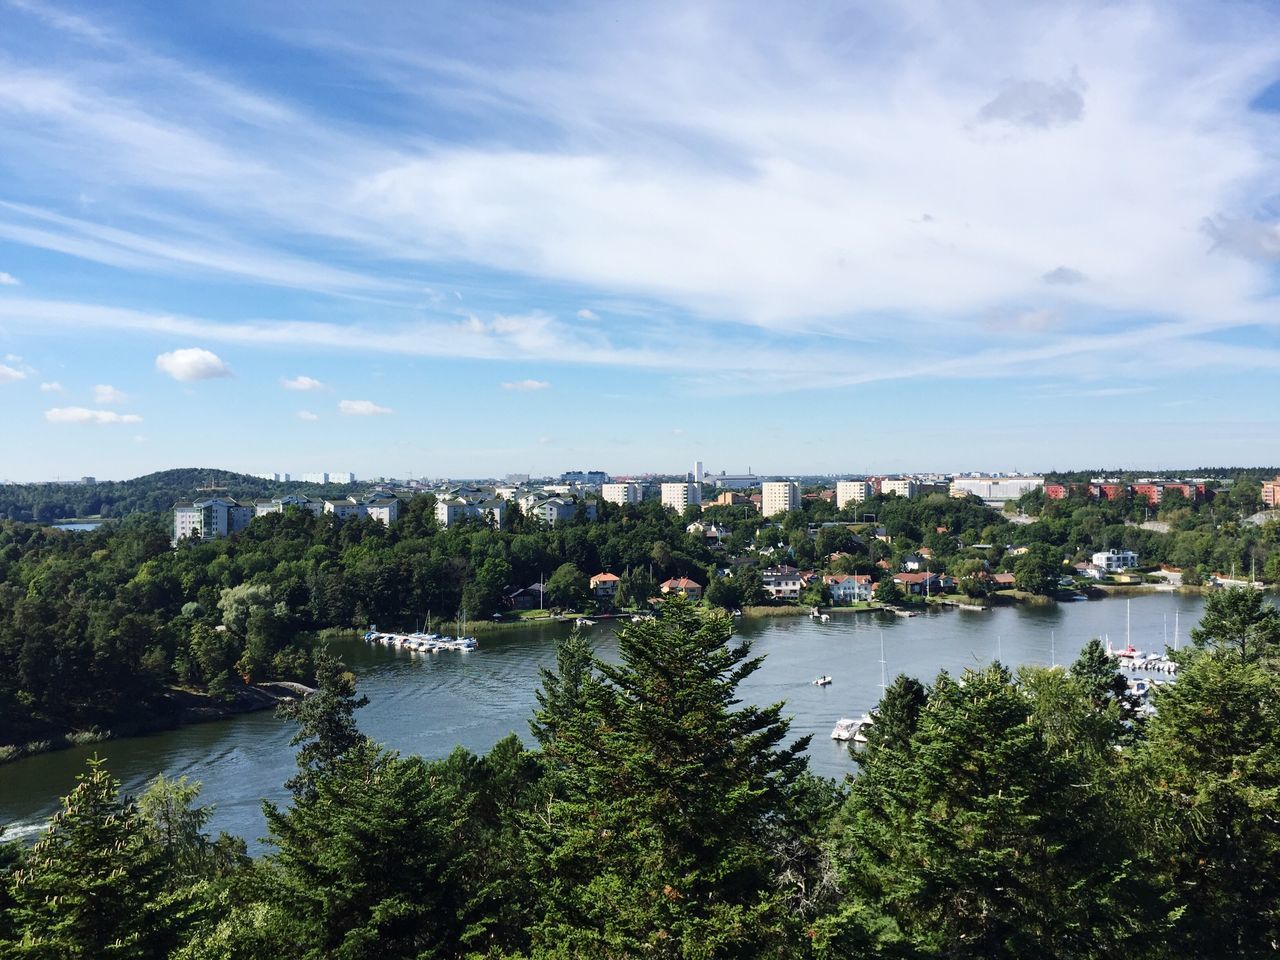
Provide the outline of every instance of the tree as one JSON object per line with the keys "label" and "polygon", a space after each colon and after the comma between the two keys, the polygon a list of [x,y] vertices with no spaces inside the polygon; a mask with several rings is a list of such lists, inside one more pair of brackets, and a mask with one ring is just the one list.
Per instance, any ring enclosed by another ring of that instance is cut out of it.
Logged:
{"label": "tree", "polygon": [[316,783],[349,752],[366,741],[355,722],[354,711],[369,704],[368,697],[356,695],[356,680],[341,661],[325,652],[317,657],[316,670],[317,691],[302,699],[281,704],[276,710],[279,717],[298,722],[299,728],[290,743],[301,747],[297,755],[298,772],[286,784],[297,799],[314,798]]}
{"label": "tree", "polygon": [[956,565],[954,573],[959,588],[966,596],[977,598],[989,595],[991,591],[991,582],[985,563],[978,559],[966,559]]}
{"label": "tree", "polygon": [[43,834],[11,881],[17,939],[9,944],[17,956],[96,958],[163,958],[177,936],[175,902],[165,894],[166,878],[161,851],[148,841],[146,824],[132,800],[119,796],[120,785],[97,759],[93,759]]}
{"label": "tree", "polygon": [[746,644],[731,644],[732,622],[722,614],[705,614],[679,596],[666,601],[659,619],[623,626],[618,633],[619,665],[595,664],[603,685],[557,718],[542,716],[541,725],[561,732],[548,759],[551,796],[537,818],[535,862],[543,865],[546,913],[534,932],[535,954],[548,956],[633,955],[744,957],[774,953],[789,923],[776,884],[769,839],[803,768],[806,739],[782,748],[788,727],[779,704],[764,708],[739,706],[734,694],[739,683],[760,666]]}
{"label": "tree", "polygon": [[1019,557],[1014,566],[1015,582],[1020,590],[1040,595],[1051,596],[1056,593],[1058,580],[1062,571],[1061,560],[1055,548],[1046,544],[1038,543],[1031,546],[1026,553]]}
{"label": "tree", "polygon": [[586,576],[573,562],[560,565],[547,581],[545,586],[551,605],[571,610],[581,610],[587,601],[589,594],[589,584]]}
{"label": "tree", "polygon": [[919,722],[920,714],[927,701],[927,689],[915,678],[900,674],[884,692],[879,703],[873,712],[874,722],[867,734],[866,749],[861,751],[851,750],[855,759],[861,761],[881,750],[907,751]]}
{"label": "tree", "polygon": [[904,598],[902,591],[891,575],[886,575],[877,583],[872,597],[878,602],[891,605],[901,603]]}
{"label": "tree", "polygon": [[462,937],[460,917],[467,893],[456,881],[466,852],[455,841],[469,813],[466,801],[421,758],[401,759],[366,740],[354,745],[313,779],[314,794],[283,812],[268,803],[265,807],[271,838],[279,849],[273,860],[277,870],[273,893],[283,917],[283,940],[295,944],[300,956],[310,958],[410,958],[451,955]]}
{"label": "tree", "polygon": [[139,814],[145,822],[144,832],[148,842],[158,850],[169,877],[183,883],[193,883],[206,878],[224,875],[247,866],[244,841],[224,833],[212,842],[204,830],[212,812],[212,807],[195,805],[201,790],[199,781],[189,781],[185,776],[175,779],[159,774],[139,797],[137,803]]}
{"label": "tree", "polygon": [[1052,747],[1037,727],[1028,698],[1011,683],[1008,673],[999,666],[966,672],[960,683],[943,674],[932,687],[907,750],[874,750],[851,789],[840,842],[846,886],[854,897],[864,897],[891,922],[880,933],[912,955],[972,958],[1026,957],[1050,943],[1057,958],[1108,955],[1151,927],[1141,885],[1129,879],[1127,864],[1132,856],[1079,756]]}
{"label": "tree", "polygon": [[646,567],[636,567],[625,572],[620,578],[618,594],[618,601],[620,606],[632,608],[648,608],[649,600],[657,594],[657,585],[654,579],[650,576]]}
{"label": "tree", "polygon": [[1149,721],[1137,761],[1147,787],[1153,861],[1165,866],[1176,922],[1169,949],[1176,956],[1273,957],[1280,930],[1280,756],[1280,675],[1259,659],[1241,659],[1235,641],[1243,636],[1246,651],[1254,646],[1253,631],[1233,632],[1240,625],[1227,623],[1225,637],[1201,633],[1205,650],[1184,654],[1177,682],[1162,688],[1156,697],[1156,714]]}
{"label": "tree", "polygon": [[1262,658],[1273,658],[1280,654],[1280,612],[1267,600],[1262,592],[1251,588],[1237,587],[1207,595],[1201,622],[1190,631],[1190,637],[1197,648],[1228,652],[1246,663]]}

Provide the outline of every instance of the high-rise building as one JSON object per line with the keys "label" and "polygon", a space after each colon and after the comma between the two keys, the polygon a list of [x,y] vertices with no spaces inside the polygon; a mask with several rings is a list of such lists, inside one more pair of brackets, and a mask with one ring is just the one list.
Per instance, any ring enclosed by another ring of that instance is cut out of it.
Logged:
{"label": "high-rise building", "polygon": [[683,512],[689,505],[701,505],[701,489],[699,485],[689,481],[661,483],[661,501],[663,506],[672,508],[679,512]]}
{"label": "high-rise building", "polygon": [[841,509],[851,503],[860,503],[872,495],[873,491],[872,485],[866,480],[841,480],[836,483],[836,501],[837,509]]}
{"label": "high-rise building", "polygon": [[628,482],[606,483],[601,486],[601,496],[604,501],[619,504],[636,504],[641,502],[641,490],[639,484]]}
{"label": "high-rise building", "polygon": [[762,484],[761,512],[763,516],[768,517],[800,508],[799,485],[793,481],[771,481]]}
{"label": "high-rise building", "polygon": [[916,495],[918,488],[915,480],[908,478],[895,478],[891,479],[883,479],[880,484],[880,491],[882,495],[896,494],[901,497],[911,498]]}
{"label": "high-rise building", "polygon": [[694,462],[693,477],[694,482],[700,485],[703,483],[704,474],[703,465],[703,461],[699,460]]}

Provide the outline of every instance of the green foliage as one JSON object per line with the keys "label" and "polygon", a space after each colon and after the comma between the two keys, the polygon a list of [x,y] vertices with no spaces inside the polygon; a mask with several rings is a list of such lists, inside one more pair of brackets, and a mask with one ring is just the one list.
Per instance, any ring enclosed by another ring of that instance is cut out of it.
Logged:
{"label": "green foliage", "polygon": [[1056,593],[1058,581],[1063,572],[1061,557],[1054,548],[1046,544],[1035,544],[1024,554],[1017,558],[1013,571],[1017,587],[1022,590],[1039,595],[1051,596]]}
{"label": "green foliage", "polygon": [[301,747],[297,756],[299,772],[286,783],[297,799],[314,797],[317,784],[351,751],[365,743],[366,739],[359,731],[354,716],[354,711],[368,705],[368,698],[362,695],[357,697],[355,678],[338,659],[323,653],[318,658],[316,672],[317,689],[314,693],[299,700],[282,703],[276,710],[281,718],[297,722],[299,727],[290,744]]}
{"label": "green foliage", "polygon": [[897,604],[902,602],[904,598],[903,592],[891,575],[887,574],[876,584],[873,594],[873,599],[883,604]]}
{"label": "green foliage", "polygon": [[167,891],[164,853],[151,842],[146,822],[133,802],[119,796],[119,782],[110,776],[100,761],[92,760],[89,766],[10,881],[15,937],[6,947],[14,957],[159,958],[166,955],[182,907]]}
{"label": "green foliage", "polygon": [[1280,611],[1259,591],[1247,588],[1233,588],[1207,595],[1201,622],[1190,631],[1190,637],[1197,648],[1232,654],[1246,663],[1263,658],[1274,659],[1280,654]]}
{"label": "green foliage", "polygon": [[568,562],[559,566],[546,583],[546,589],[549,601],[553,606],[571,610],[582,610],[588,601],[589,595],[588,578],[576,564]]}
{"label": "green foliage", "polygon": [[[540,728],[554,732],[546,752],[549,798],[534,824],[547,908],[533,935],[538,955],[563,956],[651,954],[676,957],[761,956],[777,949],[789,922],[775,887],[769,835],[802,771],[804,740],[782,748],[788,730],[779,706],[734,708],[736,686],[760,665],[744,644],[730,645],[731,624],[723,615],[705,615],[679,597],[665,603],[660,619],[620,628],[618,666],[597,663],[592,674],[582,677],[581,650],[571,650],[541,701]],[[563,690],[575,688],[586,695],[565,700]]]}

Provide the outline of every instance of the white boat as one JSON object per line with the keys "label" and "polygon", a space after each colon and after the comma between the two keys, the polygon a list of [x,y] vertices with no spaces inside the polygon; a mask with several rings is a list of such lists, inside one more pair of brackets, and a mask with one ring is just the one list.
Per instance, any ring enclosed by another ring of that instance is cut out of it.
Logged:
{"label": "white boat", "polygon": [[837,722],[831,734],[832,739],[840,741],[848,741],[853,739],[860,722],[849,718],[841,718]]}
{"label": "white boat", "polygon": [[832,683],[832,678],[828,675],[824,675],[816,678],[812,681],[812,684],[821,687],[829,685]]}
{"label": "white boat", "polygon": [[856,742],[865,744],[868,740],[867,734],[875,720],[868,714],[864,714],[856,724],[852,738]]}
{"label": "white boat", "polygon": [[822,614],[819,618],[820,622],[825,623],[830,622],[831,618],[829,614]]}
{"label": "white boat", "polygon": [[575,623],[578,627],[595,626],[596,621],[586,618],[576,618]]}

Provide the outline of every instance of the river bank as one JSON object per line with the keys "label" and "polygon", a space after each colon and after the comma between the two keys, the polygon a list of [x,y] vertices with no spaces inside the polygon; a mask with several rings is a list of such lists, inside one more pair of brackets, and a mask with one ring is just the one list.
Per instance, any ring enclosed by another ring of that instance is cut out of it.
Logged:
{"label": "river bank", "polygon": [[273,709],[281,703],[295,699],[313,690],[305,685],[280,681],[240,687],[231,701],[213,697],[206,692],[176,687],[170,688],[160,701],[147,705],[140,716],[111,719],[109,728],[93,724],[84,729],[55,724],[33,724],[5,736],[12,742],[0,743],[0,765],[40,754],[118,739],[140,736],[194,724],[226,719],[242,714]]}

